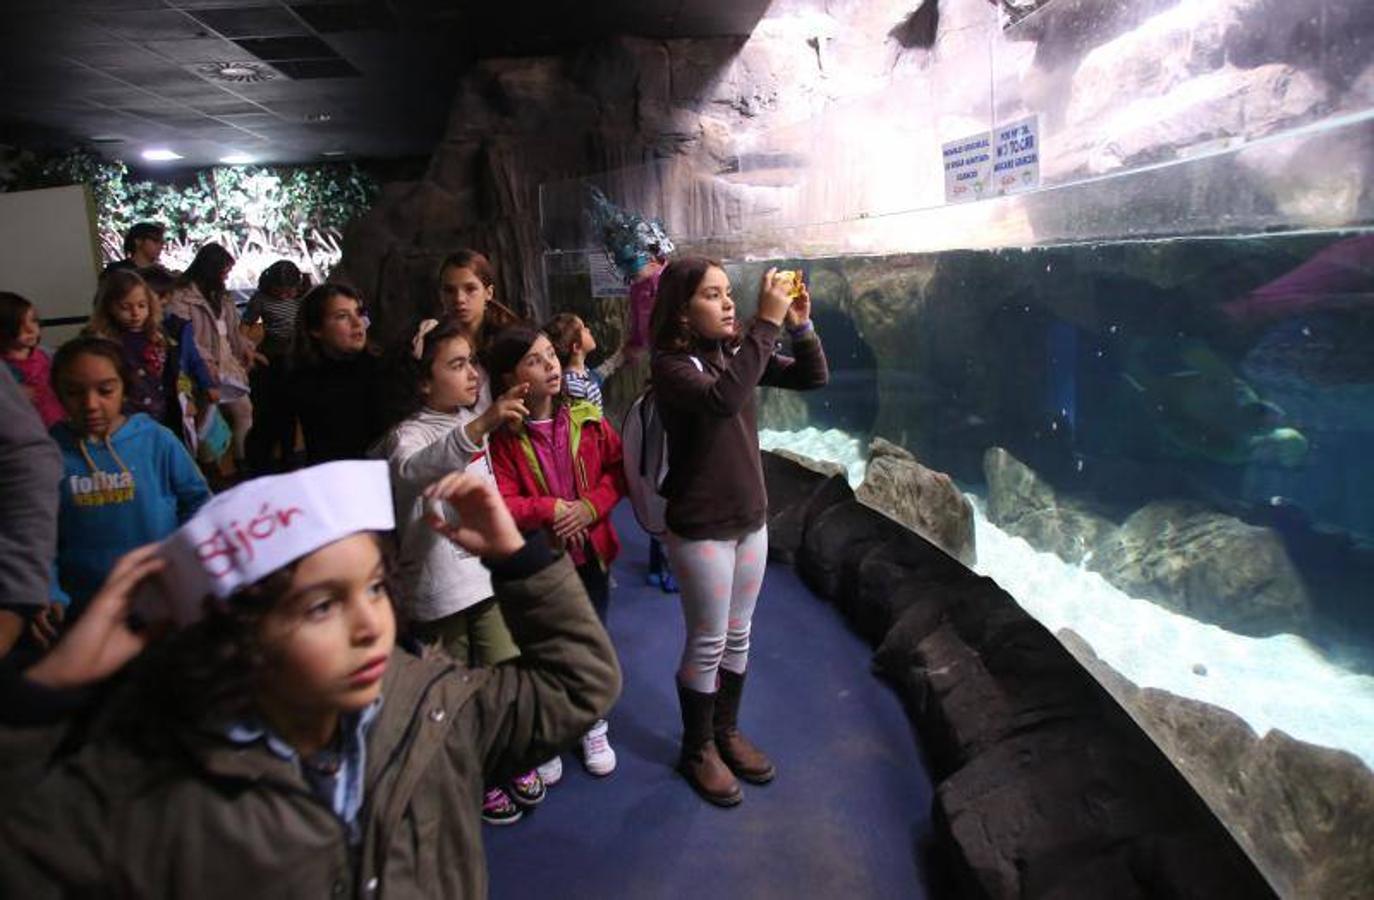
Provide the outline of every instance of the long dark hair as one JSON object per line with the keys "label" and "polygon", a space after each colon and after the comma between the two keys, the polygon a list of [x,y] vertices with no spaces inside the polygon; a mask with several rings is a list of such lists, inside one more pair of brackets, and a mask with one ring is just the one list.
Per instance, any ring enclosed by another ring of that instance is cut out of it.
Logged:
{"label": "long dark hair", "polygon": [[18,294],[6,291],[0,291],[0,349],[6,349],[18,339],[20,329],[27,314],[35,306],[32,302]]}
{"label": "long dark hair", "polygon": [[269,294],[282,289],[298,289],[303,282],[302,274],[297,266],[289,260],[282,259],[275,262],[262,271],[259,277],[257,285],[258,291]]}
{"label": "long dark hair", "polygon": [[222,313],[224,299],[227,293],[224,273],[234,264],[234,258],[225,248],[217,243],[209,242],[201,247],[190,265],[182,275],[178,282],[180,286],[195,286],[210,305],[216,316]]}
{"label": "long dark hair", "polygon": [[[689,256],[673,259],[663,270],[660,276],[650,327],[654,352],[690,352],[699,340],[688,321],[688,306],[710,268],[724,268],[719,262],[706,257]],[[735,337],[728,341],[727,345],[737,344],[739,339]]]}
{"label": "long dark hair", "polygon": [[387,431],[416,414],[425,406],[426,399],[422,387],[432,376],[433,367],[440,347],[453,338],[466,338],[459,323],[452,316],[445,316],[421,340],[421,354],[417,360],[414,351],[414,336],[418,330],[418,323],[404,334],[388,352],[385,383],[386,397],[385,419]]}
{"label": "long dark hair", "polygon": [[[495,272],[493,264],[484,254],[472,249],[462,249],[445,257],[438,270],[438,279],[441,286],[444,274],[451,269],[469,269],[485,287],[495,288]],[[510,308],[493,298],[487,301],[482,324],[475,335],[477,346],[472,349],[479,354],[488,342],[504,328],[517,324],[522,324],[524,320]],[[440,313],[446,315],[450,311],[441,308]]]}
{"label": "long dark hair", "polygon": [[495,397],[506,390],[504,378],[512,373],[539,337],[545,336],[541,331],[526,325],[514,325],[499,332],[483,352],[483,364],[490,378],[492,395]]}
{"label": "long dark hair", "polygon": [[[364,305],[360,294],[350,286],[333,282],[325,282],[311,289],[301,301],[295,324],[292,351],[292,364],[298,367],[310,367],[318,364],[325,357],[319,341],[312,333],[323,329],[326,308],[330,300],[337,296],[350,298],[358,304],[360,314],[364,312]],[[376,355],[377,350],[370,340],[362,352]]]}

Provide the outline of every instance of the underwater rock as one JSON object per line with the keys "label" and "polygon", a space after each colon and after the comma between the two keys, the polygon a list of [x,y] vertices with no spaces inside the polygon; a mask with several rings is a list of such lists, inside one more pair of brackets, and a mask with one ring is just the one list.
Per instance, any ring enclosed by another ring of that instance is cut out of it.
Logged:
{"label": "underwater rock", "polygon": [[947,475],[922,466],[910,452],[882,438],[876,438],[870,446],[869,463],[865,480],[855,493],[858,500],[892,517],[971,568],[976,562],[972,505]]}
{"label": "underwater rock", "polygon": [[796,391],[765,387],[758,390],[757,422],[759,428],[780,431],[799,431],[810,425],[810,415],[805,397]]}
{"label": "underwater rock", "polygon": [[[828,460],[816,459],[780,446],[767,452],[796,463],[815,473],[827,478],[838,476],[847,479],[847,470],[845,466],[839,463]],[[773,499],[770,493],[770,506]]]}
{"label": "underwater rock", "polygon": [[1054,553],[1067,562],[1077,564],[1089,557],[1103,541],[1113,535],[1117,527],[1112,521],[1074,500],[1059,497],[1053,488],[1028,467],[1001,447],[991,447],[984,454],[984,470],[988,486],[987,514],[990,521],[1007,532],[1025,539],[1038,550]]}
{"label": "underwater rock", "polygon": [[1158,501],[1139,509],[1108,539],[1103,541],[1087,566],[1126,592],[1158,603],[1201,621],[1210,622],[1241,634],[1264,636],[1280,633],[1303,633],[1311,618],[1311,603],[1307,591],[1277,532],[1257,527],[1189,501]]}

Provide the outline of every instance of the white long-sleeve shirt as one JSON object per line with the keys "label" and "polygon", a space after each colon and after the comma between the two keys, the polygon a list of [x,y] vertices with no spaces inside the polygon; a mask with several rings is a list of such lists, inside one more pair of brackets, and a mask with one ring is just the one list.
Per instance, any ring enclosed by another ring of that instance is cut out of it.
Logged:
{"label": "white long-sleeve shirt", "polygon": [[400,574],[410,615],[417,621],[432,621],[463,610],[493,595],[490,573],[481,561],[434,531],[426,520],[427,505],[421,492],[440,477],[455,471],[473,471],[494,482],[485,442],[479,446],[469,439],[464,429],[484,404],[477,407],[454,414],[425,409],[396,427],[379,443],[374,454],[387,460],[391,474],[400,552]]}

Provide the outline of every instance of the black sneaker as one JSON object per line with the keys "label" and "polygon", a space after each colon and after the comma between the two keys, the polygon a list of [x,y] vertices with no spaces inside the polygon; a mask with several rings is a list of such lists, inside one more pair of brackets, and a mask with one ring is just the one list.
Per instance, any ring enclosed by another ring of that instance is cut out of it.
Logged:
{"label": "black sneaker", "polygon": [[507,825],[516,823],[523,817],[523,811],[511,798],[504,789],[498,787],[488,788],[485,793],[481,816],[484,821],[493,825]]}
{"label": "black sneaker", "polygon": [[546,795],[546,787],[537,770],[532,770],[514,778],[508,786],[507,791],[518,806],[529,808],[538,805]]}

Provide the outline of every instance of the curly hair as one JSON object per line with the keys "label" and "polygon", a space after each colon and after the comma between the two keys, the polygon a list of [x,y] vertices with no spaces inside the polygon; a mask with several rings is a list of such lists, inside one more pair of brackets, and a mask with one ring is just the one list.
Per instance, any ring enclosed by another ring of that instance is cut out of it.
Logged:
{"label": "curly hair", "polygon": [[[263,642],[260,629],[266,616],[288,595],[299,560],[277,570],[219,603],[207,603],[207,614],[199,622],[166,640],[151,657],[146,671],[149,687],[167,712],[178,719],[190,722],[205,720],[233,721],[249,715],[253,709],[255,680],[272,661],[273,648]],[[385,583],[397,623],[397,634],[404,632],[393,540],[373,532],[383,562]]]}
{"label": "curly hair", "polygon": [[152,343],[162,345],[166,343],[162,325],[163,313],[161,299],[142,277],[133,270],[119,269],[108,273],[100,282],[94,302],[94,307],[90,323],[82,333],[113,339],[117,339],[124,330],[115,319],[113,310],[116,305],[136,289],[145,291],[149,306],[149,315],[143,330]]}

